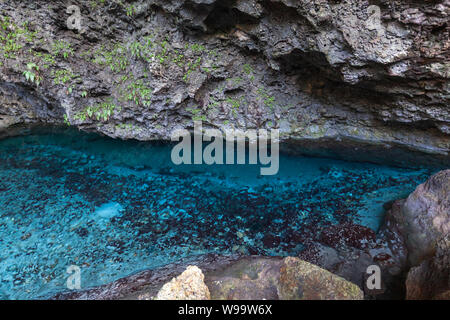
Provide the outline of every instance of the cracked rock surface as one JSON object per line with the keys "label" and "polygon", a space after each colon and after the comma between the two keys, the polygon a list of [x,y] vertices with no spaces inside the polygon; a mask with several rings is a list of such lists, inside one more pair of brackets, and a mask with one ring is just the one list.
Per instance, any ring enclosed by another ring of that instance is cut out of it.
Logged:
{"label": "cracked rock surface", "polygon": [[[18,125],[41,124],[68,124],[90,131],[96,131],[115,138],[146,140],[169,140],[174,129],[192,128],[194,120],[202,120],[205,127],[228,129],[279,128],[282,141],[289,141],[289,151],[318,154],[325,148],[337,156],[352,157],[356,149],[365,149],[362,160],[383,161],[389,158],[400,163],[401,150],[410,150],[411,158],[448,164],[450,144],[449,0],[425,1],[370,1],[293,0],[263,1],[256,0],[126,1],[72,1],[80,8],[81,30],[69,30],[66,22],[69,17],[65,1],[27,1],[9,0],[0,2],[0,136],[14,134]],[[388,156],[380,158],[380,149]]]}

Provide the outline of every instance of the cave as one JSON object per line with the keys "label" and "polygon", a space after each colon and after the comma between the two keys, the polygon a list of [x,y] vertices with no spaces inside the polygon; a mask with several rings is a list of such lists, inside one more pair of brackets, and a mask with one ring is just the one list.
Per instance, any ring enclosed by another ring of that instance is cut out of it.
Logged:
{"label": "cave", "polygon": [[382,2],[364,1],[187,0],[73,1],[71,10],[66,1],[34,1],[4,0],[0,6],[0,300],[250,300],[291,300],[289,306],[299,308],[292,300],[357,300],[450,299],[449,277],[450,227],[450,152],[449,73],[447,0]]}

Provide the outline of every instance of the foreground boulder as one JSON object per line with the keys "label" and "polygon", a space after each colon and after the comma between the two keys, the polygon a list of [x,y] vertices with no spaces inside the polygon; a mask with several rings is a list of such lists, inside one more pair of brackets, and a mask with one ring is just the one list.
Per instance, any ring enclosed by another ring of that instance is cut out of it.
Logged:
{"label": "foreground boulder", "polygon": [[280,281],[280,298],[288,300],[362,300],[364,297],[363,293],[358,286],[321,268],[297,258],[288,257],[283,260],[283,264],[281,268]]}
{"label": "foreground boulder", "polygon": [[252,258],[245,258],[235,264],[208,277],[207,281],[213,299],[253,300],[260,299],[303,300],[360,300],[364,298],[363,293],[358,286],[319,267],[294,257],[281,258],[272,258],[254,257]]}
{"label": "foreground boulder", "polygon": [[[98,287],[80,291],[69,291],[55,295],[51,299],[66,300],[132,300],[207,299],[260,300],[267,299],[363,299],[363,293],[357,286],[319,267],[296,258],[267,257],[255,256],[220,256],[213,254],[207,254],[198,258],[171,264],[152,270],[146,270]],[[325,285],[320,281],[326,281]]]}
{"label": "foreground boulder", "polygon": [[159,300],[210,300],[210,293],[208,288],[204,282],[204,276],[202,272],[198,267],[194,266],[189,266],[181,275],[173,279],[169,282],[164,285],[158,293],[156,299]]}
{"label": "foreground boulder", "polygon": [[435,256],[428,260],[423,261],[419,266],[411,268],[408,274],[406,282],[406,299],[413,300],[422,300],[437,299],[450,300],[450,235],[447,235],[445,238],[438,242]]}

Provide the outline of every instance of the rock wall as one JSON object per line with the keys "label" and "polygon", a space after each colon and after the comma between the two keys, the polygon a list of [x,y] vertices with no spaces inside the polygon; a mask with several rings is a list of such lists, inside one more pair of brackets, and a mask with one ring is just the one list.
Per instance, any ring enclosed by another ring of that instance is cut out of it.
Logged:
{"label": "rock wall", "polygon": [[424,183],[418,186],[414,192],[405,200],[398,200],[387,213],[386,222],[381,233],[387,241],[392,252],[402,260],[399,264],[410,268],[406,281],[406,298],[414,300],[421,299],[449,299],[450,295],[450,170],[444,170],[434,175]]}
{"label": "rock wall", "polygon": [[[12,132],[11,125],[39,123],[73,125],[85,130],[100,132],[115,138],[145,140],[168,139],[175,128],[192,128],[193,120],[202,120],[207,128],[280,128],[282,140],[291,142],[289,150],[319,154],[325,148],[338,156],[351,156],[359,147],[367,151],[358,157],[376,161],[401,158],[397,150],[408,150],[449,164],[450,124],[449,0],[423,1],[293,0],[194,0],[178,1],[156,0],[123,1],[117,0],[70,1],[80,8],[80,30],[70,30],[66,22],[74,13],[67,13],[68,1],[31,1],[5,0],[0,2],[0,130],[3,135]],[[391,156],[379,157],[380,150]]]}

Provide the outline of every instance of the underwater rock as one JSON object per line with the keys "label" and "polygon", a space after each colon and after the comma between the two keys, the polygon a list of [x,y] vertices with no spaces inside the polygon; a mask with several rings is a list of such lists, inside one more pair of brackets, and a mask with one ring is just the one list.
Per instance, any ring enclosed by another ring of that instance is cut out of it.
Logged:
{"label": "underwater rock", "polygon": [[372,242],[375,240],[376,236],[375,232],[371,229],[366,227],[348,222],[345,223],[331,226],[322,231],[320,238],[320,242],[330,247],[335,248],[340,245],[345,245],[360,249],[363,249],[369,246],[371,241]]}
{"label": "underwater rock", "polygon": [[202,272],[198,267],[194,266],[188,266],[186,270],[180,275],[164,285],[158,293],[155,300],[210,300],[210,293],[208,288],[204,282],[204,276]]}

